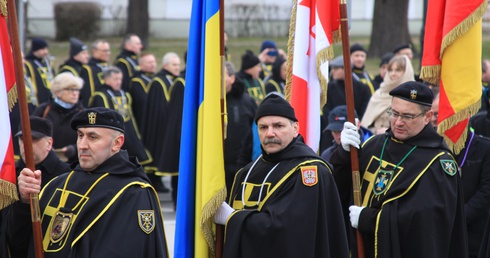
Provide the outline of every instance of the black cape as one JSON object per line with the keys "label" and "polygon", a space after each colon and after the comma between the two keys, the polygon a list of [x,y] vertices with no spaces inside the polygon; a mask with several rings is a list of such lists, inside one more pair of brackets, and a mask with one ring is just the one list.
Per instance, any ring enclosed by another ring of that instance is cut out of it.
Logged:
{"label": "black cape", "polygon": [[[107,160],[93,171],[89,173],[84,171],[77,165],[72,172],[61,175],[46,185],[40,196],[40,203],[42,218],[43,246],[46,258],[55,257],[168,257],[163,221],[160,204],[157,194],[151,185],[142,168],[135,159],[129,159],[125,151],[121,151]],[[66,220],[68,227],[60,223],[55,226],[57,210],[75,216],[70,220]],[[62,193],[67,193],[66,203],[62,205],[61,197]],[[33,257],[33,249],[31,244],[29,257]],[[12,223],[21,223],[16,220]],[[23,218],[16,216],[19,220]]]}
{"label": "black cape", "polygon": [[133,100],[132,107],[133,113],[137,124],[140,129],[142,128],[143,118],[145,114],[145,109],[148,96],[149,84],[155,74],[150,73],[146,73],[141,71],[137,71],[131,79],[129,90]]}
{"label": "black cape", "polygon": [[107,63],[92,57],[89,60],[88,64],[82,66],[80,73],[80,78],[82,78],[84,82],[84,86],[81,90],[80,95],[80,100],[84,107],[89,107],[89,101],[91,96],[93,96],[94,92],[100,89],[100,88],[104,83],[102,70],[107,67]]}
{"label": "black cape", "polygon": [[80,77],[80,73],[82,69],[83,64],[78,61],[74,60],[73,58],[69,58],[61,65],[60,66],[58,70],[58,73],[69,72],[78,77]]}
{"label": "black cape", "polygon": [[154,158],[155,173],[161,175],[177,175],[178,171],[180,151],[180,141],[184,88],[184,79],[172,76],[168,71],[162,70],[153,78],[149,85],[148,95],[142,127],[143,142]]}
{"label": "black cape", "polygon": [[114,62],[114,65],[120,69],[121,69],[123,76],[122,84],[121,86],[124,91],[129,91],[129,88],[131,79],[138,70],[139,72],[139,66],[138,57],[134,52],[123,49],[116,58]]}
{"label": "black cape", "polygon": [[[358,230],[362,233],[364,243],[365,257],[392,258],[410,257],[437,258],[467,257],[468,251],[461,181],[457,171],[457,165],[442,139],[430,125],[426,125],[419,134],[404,142],[396,140],[390,130],[381,135],[374,136],[364,143],[360,151],[359,166],[361,177],[361,188],[362,206],[365,206],[360,215]],[[352,191],[350,163],[350,155],[342,147],[338,147],[329,160],[335,168],[334,175],[341,195],[350,195]],[[380,168],[380,156],[386,140],[386,144]],[[355,240],[351,247],[356,248]],[[406,160],[399,164],[406,155]],[[344,208],[350,204],[344,204]]]}
{"label": "black cape", "polygon": [[[25,233],[32,231],[32,223],[30,223],[30,217],[25,218],[27,223],[16,223],[15,220],[16,213],[13,209],[20,207],[24,207],[28,205],[17,202],[12,205],[0,211],[0,221],[2,224],[0,231],[0,248],[3,244],[7,245],[0,250],[0,257],[22,258],[27,257],[29,242],[29,235]],[[41,187],[43,187],[54,178],[71,170],[68,164],[60,160],[53,151],[50,151],[45,159],[39,164],[35,165],[35,169],[41,171],[42,175]],[[16,169],[16,175],[19,176],[22,169],[26,168],[26,163],[21,159],[15,163]],[[31,211],[27,209],[28,217]],[[10,255],[6,255],[8,251]]]}
{"label": "black cape", "polygon": [[[229,200],[230,205],[236,210],[227,221],[225,234],[224,251],[223,257],[255,257],[334,257],[338,258],[349,257],[346,233],[336,186],[331,174],[330,166],[322,160],[307,146],[303,142],[302,137],[298,136],[284,150],[272,155],[263,154],[246,180],[245,206],[256,206],[259,193],[262,187],[262,195],[258,206],[242,210],[242,187],[252,164],[246,166],[237,173]],[[278,165],[268,177],[264,179],[269,172],[277,163]]]}
{"label": "black cape", "polygon": [[25,58],[25,70],[27,77],[31,78],[31,82],[34,88],[39,104],[46,102],[50,99],[52,95],[50,91],[51,83],[55,73],[53,68],[51,64],[46,61],[46,59],[42,59],[37,57],[30,52]]}

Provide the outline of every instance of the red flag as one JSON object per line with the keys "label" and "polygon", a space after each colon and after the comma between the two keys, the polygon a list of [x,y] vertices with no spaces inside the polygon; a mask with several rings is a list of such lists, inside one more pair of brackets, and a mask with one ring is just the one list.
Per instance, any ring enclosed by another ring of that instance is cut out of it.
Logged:
{"label": "red flag", "polygon": [[16,175],[12,142],[12,137],[10,129],[9,110],[12,106],[14,102],[16,94],[15,81],[15,73],[12,53],[6,21],[6,14],[2,10],[0,17],[0,96],[0,126],[0,205],[0,210],[18,199],[16,187]]}
{"label": "red flag", "polygon": [[466,140],[468,119],[477,112],[480,106],[481,91],[481,70],[482,28],[481,19],[487,8],[487,0],[431,0],[428,5],[422,62],[421,79],[440,85],[440,104],[438,122],[438,133],[444,137],[449,147],[457,154],[464,146]]}
{"label": "red flag", "polygon": [[290,27],[290,36],[288,44],[288,73],[285,94],[293,107],[300,124],[300,133],[305,139],[306,144],[311,147],[314,151],[318,151],[321,131],[320,124],[320,110],[325,103],[328,80],[328,61],[333,55],[332,43],[340,41],[340,9],[338,0],[299,0],[294,2],[292,17]]}

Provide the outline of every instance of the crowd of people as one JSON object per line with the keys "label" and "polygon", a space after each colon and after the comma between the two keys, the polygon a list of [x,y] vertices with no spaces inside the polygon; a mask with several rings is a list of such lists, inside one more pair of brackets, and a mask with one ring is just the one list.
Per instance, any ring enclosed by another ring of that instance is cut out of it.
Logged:
{"label": "crowd of people", "polygon": [[[367,50],[360,44],[353,44],[350,49],[352,67],[344,67],[343,56],[331,60],[326,106],[322,107],[320,149],[316,153],[304,144],[294,110],[284,98],[287,68],[286,53],[271,40],[262,42],[258,56],[249,49],[242,56],[239,70],[228,58],[224,65],[228,121],[224,146],[225,174],[228,197],[215,214],[215,223],[227,225],[223,257],[348,257],[358,253],[355,229],[363,236],[365,257],[481,257],[489,234],[485,232],[490,215],[490,173],[488,153],[490,149],[488,84],[490,80],[490,61],[482,61],[482,110],[471,119],[466,146],[459,155],[453,155],[436,132],[439,94],[438,87],[420,81],[412,65],[412,45],[402,44],[381,58],[378,75],[374,76],[365,69]],[[77,38],[70,38],[69,58],[57,69],[50,63],[48,42],[40,38],[32,39],[30,50],[25,57],[25,81],[32,131],[36,171],[25,169],[24,152],[18,106],[11,112],[11,128],[18,138],[15,145],[20,201],[3,211],[0,218],[0,248],[6,250],[4,239],[10,240],[8,252],[16,257],[28,257],[30,236],[22,233],[29,227],[20,222],[28,215],[28,195],[42,189],[41,210],[45,217],[42,224],[47,233],[43,249],[69,256],[130,254],[135,257],[166,257],[166,245],[156,244],[165,239],[157,192],[171,191],[175,209],[177,194],[181,129],[185,79],[179,55],[173,52],[164,54],[159,72],[155,55],[144,51],[140,38],[135,33],[124,36],[120,51],[114,61],[109,57],[113,49],[107,40],[95,39],[90,48]],[[359,148],[362,206],[353,205],[350,151],[352,147]],[[346,120],[345,69],[352,69],[355,111],[360,124],[354,125]],[[142,234],[140,241],[122,248],[116,248],[117,238]],[[108,216],[97,216],[107,212],[118,222],[129,226],[126,234],[119,234],[117,228],[102,226],[111,223]],[[98,243],[101,231],[108,232],[115,241]],[[119,217],[114,214],[123,209],[132,209],[134,214]],[[104,197],[94,203],[87,196],[93,191]],[[161,176],[171,176],[171,189],[163,184]],[[79,243],[75,249],[66,246],[75,242]],[[93,211],[82,209],[93,205]]]}

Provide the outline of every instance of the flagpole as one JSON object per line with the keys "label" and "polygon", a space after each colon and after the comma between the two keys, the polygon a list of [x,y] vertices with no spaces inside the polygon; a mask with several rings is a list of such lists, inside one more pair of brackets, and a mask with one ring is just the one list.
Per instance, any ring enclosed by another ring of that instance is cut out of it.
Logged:
{"label": "flagpole", "polygon": [[[224,40],[224,0],[220,0],[219,15],[220,31],[219,36],[220,34],[220,48],[221,70],[220,80],[221,94],[221,116],[223,141],[223,145],[222,149],[224,153],[224,141],[226,137],[226,98],[226,92],[224,72],[225,53]],[[216,258],[220,258],[222,257],[224,241],[224,226],[216,223],[215,255]]]}
{"label": "flagpole", "polygon": [[[350,57],[348,27],[348,21],[346,0],[340,0],[341,33],[344,64],[345,84],[345,89],[348,121],[349,121],[355,124],[355,112],[354,97],[352,77],[351,62]],[[352,174],[354,203],[357,207],[362,205],[360,187],[360,178],[358,156],[358,150],[354,147],[351,146],[350,153]],[[362,236],[358,230],[356,230],[357,239],[358,255],[359,258],[364,258],[364,248]]]}
{"label": "flagpole", "polygon": [[[14,62],[16,75],[16,84],[18,93],[18,97],[24,145],[26,167],[34,171],[35,167],[33,155],[32,138],[29,117],[26,93],[23,72],[23,64],[19,41],[19,37],[15,4],[15,0],[7,0],[7,8],[9,16],[8,20],[11,36],[11,43],[13,51]],[[43,258],[44,256],[42,245],[42,240],[41,219],[38,194],[30,194],[30,205],[32,225],[36,258]]]}

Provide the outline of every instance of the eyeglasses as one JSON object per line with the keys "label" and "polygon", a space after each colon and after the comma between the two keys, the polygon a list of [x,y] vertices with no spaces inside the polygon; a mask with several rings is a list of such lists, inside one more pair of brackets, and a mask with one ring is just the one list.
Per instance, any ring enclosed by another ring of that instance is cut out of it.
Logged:
{"label": "eyeglasses", "polygon": [[112,51],[109,49],[97,49],[95,50],[103,52],[108,53]]}
{"label": "eyeglasses", "polygon": [[426,114],[426,112],[423,112],[417,115],[413,115],[401,114],[397,112],[393,111],[391,108],[386,111],[391,119],[396,120],[400,117],[403,122],[409,122],[413,120],[418,117],[422,116]]}
{"label": "eyeglasses", "polygon": [[65,88],[62,90],[67,91],[71,93],[76,93],[74,92],[79,93],[80,91],[80,89],[74,88]]}

